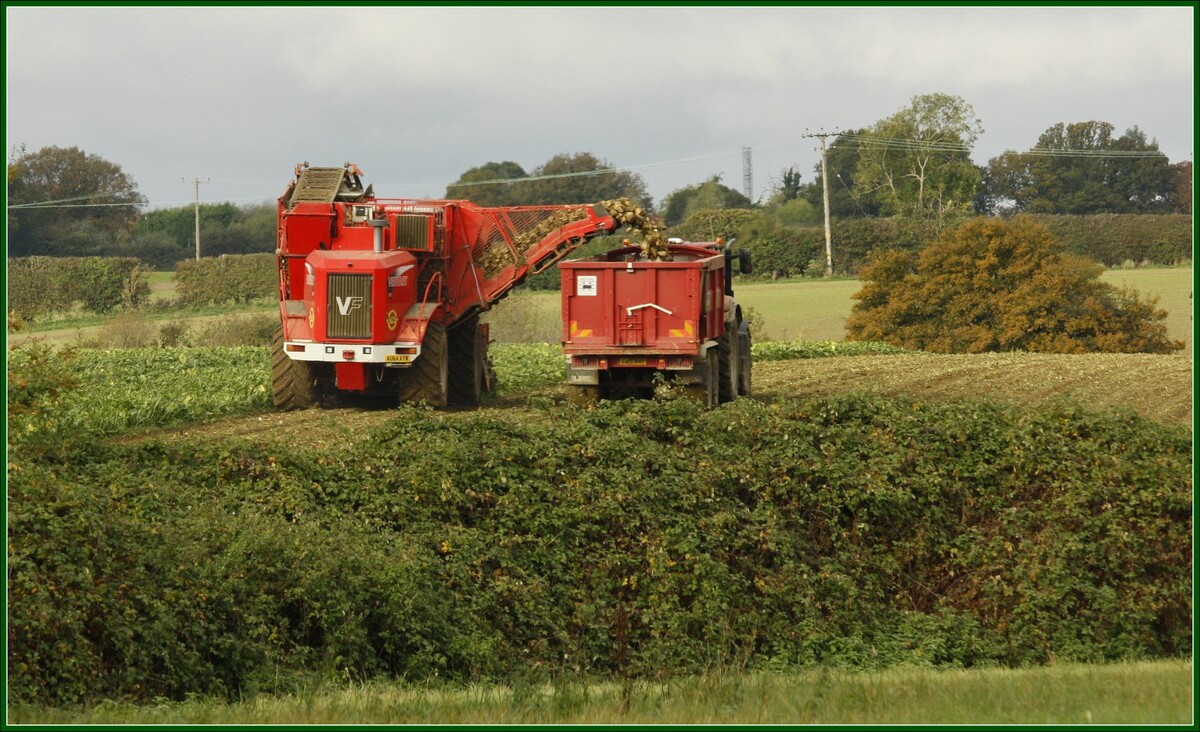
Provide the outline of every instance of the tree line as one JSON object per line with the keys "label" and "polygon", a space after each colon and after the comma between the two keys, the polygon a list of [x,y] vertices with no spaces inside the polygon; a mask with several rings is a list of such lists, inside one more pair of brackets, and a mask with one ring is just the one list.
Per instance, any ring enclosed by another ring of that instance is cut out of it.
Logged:
{"label": "tree line", "polygon": [[[117,164],[75,147],[65,148],[50,146],[33,152],[18,147],[8,162],[7,257],[98,257],[136,258],[156,270],[174,270],[179,262],[195,258],[195,208],[190,206],[143,211],[147,199],[138,192],[136,181]],[[200,205],[199,210],[202,256],[267,252],[274,250],[275,207],[268,203],[241,206],[227,202]]]}
{"label": "tree line", "polygon": [[[839,219],[887,217],[947,223],[966,217],[1027,212],[1041,214],[1192,214],[1192,161],[1171,163],[1152,138],[1135,126],[1118,136],[1112,124],[1096,120],[1051,125],[1028,150],[1006,152],[979,166],[969,158],[983,127],[970,104],[957,96],[935,93],[913,97],[908,106],[870,126],[833,135],[826,154],[830,216]],[[192,206],[149,210],[132,177],[115,163],[76,148],[47,147],[31,152],[18,146],[8,160],[7,256],[133,256],[157,269],[174,269],[177,263],[195,257],[195,212]],[[667,227],[677,227],[701,212],[732,209],[756,212],[752,234],[762,236],[820,223],[825,184],[819,163],[808,183],[795,166],[783,169],[765,199],[755,202],[721,182],[720,175],[673,191],[656,205],[640,175],[621,169],[590,152],[562,153],[529,170],[514,161],[489,162],[467,170],[446,188],[445,197],[491,206],[585,203],[626,196],[661,217]],[[240,206],[226,202],[200,205],[201,254],[205,256],[273,251],[276,213],[271,203]]]}

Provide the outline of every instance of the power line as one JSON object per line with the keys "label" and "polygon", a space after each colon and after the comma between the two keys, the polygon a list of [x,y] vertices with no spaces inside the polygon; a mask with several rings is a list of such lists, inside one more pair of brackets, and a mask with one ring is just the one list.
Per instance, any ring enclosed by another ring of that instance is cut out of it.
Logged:
{"label": "power line", "polygon": [[[859,147],[896,147],[902,149],[969,153],[973,150],[961,142],[949,140],[933,140],[872,135],[844,134],[837,139]],[[1128,150],[1061,148],[1039,148],[1035,147],[1023,152],[1008,150],[1004,151],[1022,155],[1066,157],[1119,158],[1146,158],[1167,157],[1165,153],[1155,150]]]}
{"label": "power line", "polygon": [[112,207],[133,206],[138,206],[142,204],[132,203],[105,203],[83,204],[19,204],[6,206],[8,210],[29,209],[47,209],[70,208]]}
{"label": "power line", "polygon": [[[548,180],[622,173],[634,173],[639,171],[718,159],[728,158],[731,153],[721,152],[635,165],[537,176],[445,183],[411,183],[393,184],[393,188],[466,187],[485,185],[508,184],[520,181]],[[959,142],[858,134],[849,132],[825,134],[838,137],[834,144],[847,144],[858,147],[895,147],[901,149],[964,153],[979,152]],[[137,206],[164,206],[191,203],[194,201],[106,203],[70,203],[97,197],[136,194],[135,189],[115,192],[101,192],[69,198],[7,205],[8,210]],[[1019,155],[1034,156],[1127,159],[1143,159],[1169,156],[1160,151],[1105,150],[1065,148],[1035,148],[1022,152],[1003,150]],[[794,150],[793,143],[777,142],[758,146],[761,151],[769,151],[777,155],[789,154]],[[262,197],[241,197],[230,201],[261,201]]]}
{"label": "power line", "polygon": [[[730,153],[716,153],[705,155],[646,164],[620,167],[611,167],[593,170],[511,178],[501,178],[476,181],[452,182],[445,186],[461,187],[512,183],[522,181],[535,181],[594,176],[618,173],[627,173],[654,168],[670,166],[715,159],[727,158]],[[404,184],[408,187],[416,187],[420,185],[427,187],[441,184],[425,183],[427,184]]]}
{"label": "power line", "polygon": [[[74,201],[86,200],[94,198],[121,195],[137,195],[137,191],[131,190],[125,191],[109,192],[103,192],[59,199],[54,199],[46,201],[15,204],[11,204],[6,207],[9,209],[19,209],[48,207],[68,207],[52,205]],[[94,204],[77,204],[77,206],[86,206],[90,205],[99,206],[110,206],[139,205],[135,202],[128,202],[124,203]]]}

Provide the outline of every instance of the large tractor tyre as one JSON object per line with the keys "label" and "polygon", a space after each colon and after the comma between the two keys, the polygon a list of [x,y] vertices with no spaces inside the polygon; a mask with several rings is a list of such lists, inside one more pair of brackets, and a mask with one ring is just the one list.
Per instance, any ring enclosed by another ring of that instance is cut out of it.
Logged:
{"label": "large tractor tyre", "polygon": [[423,402],[434,408],[442,408],[448,405],[449,355],[447,332],[444,326],[435,322],[429,322],[420,354],[409,368],[403,370],[399,377],[399,400],[402,404]]}
{"label": "large tractor tyre", "polygon": [[736,398],[738,391],[738,381],[735,369],[738,359],[738,355],[736,347],[736,335],[727,327],[726,333],[716,339],[717,346],[719,379],[718,378],[719,401],[723,403],[731,401]]}
{"label": "large tractor tyre", "polygon": [[291,359],[284,350],[284,337],[282,325],[275,330],[272,341],[272,390],[274,407],[281,411],[299,410],[319,406],[320,400],[312,368],[309,363]]}
{"label": "large tractor tyre", "polygon": [[742,331],[738,334],[740,365],[738,377],[738,395],[743,396],[751,396],[751,383],[752,361],[751,355],[752,347],[751,335],[748,328],[743,327]]}
{"label": "large tractor tyre", "polygon": [[701,402],[705,407],[710,408],[717,406],[720,401],[720,374],[718,349],[712,348],[708,352],[704,365],[704,373],[701,383],[688,385],[685,390],[687,394]]}
{"label": "large tractor tyre", "polygon": [[478,317],[473,317],[449,330],[448,335],[448,404],[455,406],[478,406],[486,387],[487,345],[483,340],[478,323]]}

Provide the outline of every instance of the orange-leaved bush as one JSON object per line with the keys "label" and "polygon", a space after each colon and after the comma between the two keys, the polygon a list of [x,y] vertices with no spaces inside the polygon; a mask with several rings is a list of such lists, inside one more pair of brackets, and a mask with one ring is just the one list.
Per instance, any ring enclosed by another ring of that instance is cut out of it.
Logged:
{"label": "orange-leaved bush", "polygon": [[1119,289],[1097,280],[1104,267],[1066,252],[1047,228],[1025,216],[1007,220],[976,218],[945,232],[921,252],[877,250],[859,274],[864,283],[847,323],[847,339],[886,342],[903,348],[945,353],[972,353],[1013,350],[1055,353],[1118,352],[1170,353],[1184,348],[1184,342],[1169,338],[1164,321],[1167,313],[1157,307],[1157,297],[1141,297],[1135,290]]}

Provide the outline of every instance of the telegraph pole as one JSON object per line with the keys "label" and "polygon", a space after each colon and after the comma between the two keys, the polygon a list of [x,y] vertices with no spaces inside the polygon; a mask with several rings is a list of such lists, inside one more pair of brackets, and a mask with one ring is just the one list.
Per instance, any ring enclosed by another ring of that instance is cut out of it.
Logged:
{"label": "telegraph pole", "polygon": [[202,183],[209,183],[210,179],[201,180],[197,178],[189,182],[185,177],[181,182],[188,183],[193,183],[195,188],[195,238],[196,258],[198,261],[201,257],[200,250],[200,232],[199,209],[199,185]]}
{"label": "telegraph pole", "polygon": [[821,133],[805,134],[801,137],[808,138],[816,137],[820,140],[823,187],[824,215],[824,227],[826,254],[826,260],[825,277],[831,277],[833,273],[832,264],[831,237],[830,217],[829,180],[827,169],[825,137],[843,134],[835,131],[831,133],[820,132]]}

